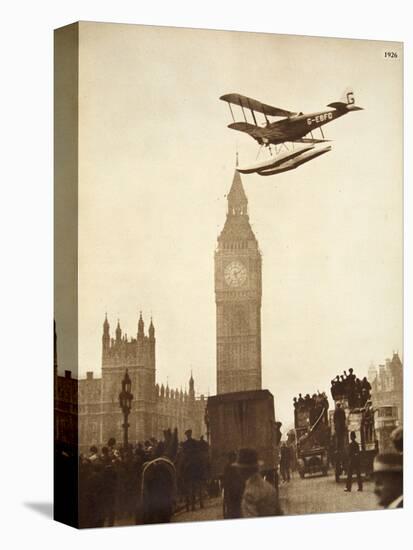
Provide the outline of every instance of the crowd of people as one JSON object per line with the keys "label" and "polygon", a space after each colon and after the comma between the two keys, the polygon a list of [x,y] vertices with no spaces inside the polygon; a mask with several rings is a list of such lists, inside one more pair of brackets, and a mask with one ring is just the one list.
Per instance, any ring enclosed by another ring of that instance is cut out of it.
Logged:
{"label": "crowd of people", "polygon": [[[79,457],[79,522],[81,527],[99,527],[125,523],[147,524],[168,522],[177,510],[194,510],[196,506],[203,507],[205,497],[223,495],[223,518],[239,518],[281,515],[277,486],[273,478],[262,471],[262,465],[256,450],[248,448],[230,453],[217,492],[212,491],[210,481],[209,446],[203,437],[194,440],[191,430],[185,431],[185,441],[179,443],[177,431],[165,430],[163,440],[152,438],[135,445],[121,446],[112,438],[100,450],[95,446]],[[403,507],[403,433],[401,428],[393,432],[394,452],[377,455],[374,461],[373,478],[379,503],[384,507]],[[348,458],[346,491],[351,491],[354,475],[357,479],[358,490],[363,491],[360,445],[352,431]],[[287,483],[291,480],[292,448],[286,441],[280,443],[280,454],[279,469],[282,481]]]}
{"label": "crowd of people", "polygon": [[[301,392],[298,397],[293,398],[294,409],[295,411],[295,416],[297,416],[297,412],[305,411],[309,413],[309,417],[310,425],[312,426],[316,423],[320,416],[324,412],[325,419],[327,422],[327,418],[329,406],[328,400],[325,392],[319,392],[319,391],[311,396],[307,393],[303,398]],[[297,427],[297,420],[296,425]]]}
{"label": "crowd of people", "polygon": [[344,370],[342,375],[337,375],[331,382],[331,394],[334,401],[341,399],[347,399],[350,408],[363,408],[371,398],[371,385],[365,376],[361,381],[355,374],[351,367],[348,374]]}
{"label": "crowd of people", "polygon": [[[266,477],[261,470],[262,465],[255,449],[242,449],[237,453],[230,453],[222,478],[212,481],[210,473],[209,446],[202,435],[199,439],[193,439],[191,430],[185,431],[185,441],[179,443],[177,431],[165,430],[163,440],[152,438],[134,445],[119,446],[112,437],[100,450],[95,446],[91,446],[88,452],[79,456],[79,522],[81,527],[99,527],[125,523],[147,524],[169,522],[176,511],[204,508],[204,499],[223,494],[224,518],[253,517],[281,514],[275,480],[269,473]],[[290,480],[290,459],[285,450],[281,452],[281,467],[283,479]]]}
{"label": "crowd of people", "polygon": [[208,493],[209,465],[209,446],[202,435],[199,440],[192,438],[192,430],[185,431],[185,441],[179,443],[177,429],[172,432],[170,429],[164,431],[162,441],[153,437],[135,445],[130,444],[126,447],[118,445],[113,437],[100,450],[93,445],[88,452],[79,456],[79,518],[82,527],[113,526],[116,520],[147,524],[152,523],[169,522],[178,505],[192,511],[198,501],[201,508]]}

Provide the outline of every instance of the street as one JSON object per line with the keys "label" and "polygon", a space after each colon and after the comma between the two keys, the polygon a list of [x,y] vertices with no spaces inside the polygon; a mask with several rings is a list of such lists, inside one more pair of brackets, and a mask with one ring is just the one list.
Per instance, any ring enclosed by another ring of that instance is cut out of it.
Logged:
{"label": "street", "polygon": [[[337,484],[331,472],[328,477],[319,476],[307,477],[302,480],[296,473],[290,482],[280,484],[280,504],[285,515],[294,515],[314,513],[351,512],[357,511],[381,509],[376,502],[376,498],[373,492],[373,485],[371,481],[364,482],[363,492],[357,492],[357,482],[353,483],[352,493],[345,492],[345,480],[343,479]],[[206,500],[204,509],[187,512],[182,510],[173,517],[172,522],[203,521],[222,519],[222,502],[221,498]]]}
{"label": "street", "polygon": [[344,478],[338,483],[335,482],[334,474],[330,473],[327,477],[321,476],[306,477],[303,480],[299,478],[298,474],[294,474],[294,478],[291,482],[280,485],[280,501],[281,507],[285,515],[294,515],[314,513],[345,512],[380,509],[376,502],[376,498],[373,492],[373,484],[370,480],[363,483],[363,492],[357,492],[357,484],[354,479],[353,484],[352,492],[348,493],[344,491],[345,487],[345,482]]}

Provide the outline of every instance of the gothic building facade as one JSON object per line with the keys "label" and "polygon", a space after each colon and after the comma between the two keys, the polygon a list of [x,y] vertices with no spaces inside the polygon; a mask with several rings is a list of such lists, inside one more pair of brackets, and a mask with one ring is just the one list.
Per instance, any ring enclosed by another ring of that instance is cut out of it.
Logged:
{"label": "gothic building facade", "polygon": [[249,221],[248,210],[248,201],[242,183],[239,172],[235,171],[232,186],[227,197],[228,207],[224,228],[218,238],[218,243],[215,255],[216,342],[217,380],[217,394],[240,391],[261,389],[261,325],[262,269],[261,254]]}
{"label": "gothic building facade", "polygon": [[121,390],[121,382],[127,370],[132,383],[132,408],[129,417],[129,441],[133,443],[146,440],[151,437],[162,438],[163,430],[178,427],[179,438],[183,438],[184,430],[191,428],[195,438],[205,433],[204,420],[206,401],[203,395],[196,397],[194,380],[191,372],[188,391],[170,389],[168,385],[156,383],[156,364],[155,351],[156,347],[155,330],[152,319],[145,335],[144,322],[140,314],[136,337],[129,338],[123,334],[118,320],[114,337],[111,337],[109,323],[106,317],[103,324],[102,347],[102,377],[95,377],[93,372],[88,372],[85,379],[78,380],[79,436],[79,445],[82,451],[94,444],[103,446],[112,436],[121,443],[123,418],[119,403],[119,394]]}
{"label": "gothic building facade", "polygon": [[390,439],[390,435],[394,428],[403,424],[403,364],[397,352],[394,352],[392,358],[387,358],[384,363],[379,365],[377,370],[373,365],[369,369],[369,378],[372,388],[371,393],[373,406],[376,410],[375,421],[376,432],[379,440],[379,447],[381,452],[393,450],[393,446]]}
{"label": "gothic building facade", "polygon": [[397,408],[398,419],[402,422],[403,418],[403,365],[397,352],[394,352],[392,358],[387,358],[384,364],[380,364],[377,369],[369,369],[369,376],[372,389],[372,397],[374,405],[379,406],[384,406],[389,405]]}

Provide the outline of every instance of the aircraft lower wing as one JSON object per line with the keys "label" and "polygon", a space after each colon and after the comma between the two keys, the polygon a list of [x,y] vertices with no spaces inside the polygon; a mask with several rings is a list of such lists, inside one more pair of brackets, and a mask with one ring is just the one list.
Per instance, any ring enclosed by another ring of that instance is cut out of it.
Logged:
{"label": "aircraft lower wing", "polygon": [[279,143],[283,142],[309,144],[315,144],[329,142],[332,141],[327,139],[310,138],[304,137],[296,139],[291,139],[281,130],[274,128],[269,129],[260,127],[247,122],[235,122],[228,125],[228,128],[243,132],[255,138],[267,139],[269,143]]}
{"label": "aircraft lower wing", "polygon": [[247,122],[235,122],[228,125],[228,128],[232,129],[246,133],[255,139],[259,141],[261,137],[261,139],[266,137],[266,130],[254,125]]}
{"label": "aircraft lower wing", "polygon": [[236,130],[247,133],[251,135],[257,130],[257,126],[254,125],[246,122],[236,122],[228,125],[228,128]]}
{"label": "aircraft lower wing", "polygon": [[301,139],[296,139],[290,140],[297,143],[306,143],[315,144],[319,143],[330,142],[331,140],[326,139],[308,138],[299,138]]}
{"label": "aircraft lower wing", "polygon": [[285,132],[273,128],[269,129],[265,127],[260,127],[250,123],[246,122],[235,122],[228,125],[228,128],[232,129],[246,133],[259,141],[264,139],[266,143],[274,143],[273,139],[278,143],[292,140],[286,139]]}

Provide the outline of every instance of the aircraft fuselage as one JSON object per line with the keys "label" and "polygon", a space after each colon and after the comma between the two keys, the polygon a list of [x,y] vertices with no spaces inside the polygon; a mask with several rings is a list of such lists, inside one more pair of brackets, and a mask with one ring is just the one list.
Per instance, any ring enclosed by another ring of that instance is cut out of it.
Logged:
{"label": "aircraft fuselage", "polygon": [[278,144],[283,142],[302,138],[313,130],[350,112],[346,109],[334,109],[305,114],[301,114],[271,123],[265,127],[261,128],[259,133],[262,135],[257,136],[259,142],[261,137],[264,143]]}

